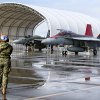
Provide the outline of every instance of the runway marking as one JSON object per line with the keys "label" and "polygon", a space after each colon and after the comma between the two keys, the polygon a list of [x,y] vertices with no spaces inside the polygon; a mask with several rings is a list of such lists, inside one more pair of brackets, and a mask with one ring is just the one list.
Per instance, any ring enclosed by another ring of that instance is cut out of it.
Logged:
{"label": "runway marking", "polygon": [[73,90],[74,91],[69,91],[58,93],[51,94],[42,96],[36,97],[25,99],[23,100],[31,100],[40,99],[48,97],[56,96],[61,95],[65,95],[63,94],[69,93],[75,91],[75,92],[78,91],[82,91],[91,89],[96,87],[100,87],[100,86],[96,86],[92,87],[83,89]]}

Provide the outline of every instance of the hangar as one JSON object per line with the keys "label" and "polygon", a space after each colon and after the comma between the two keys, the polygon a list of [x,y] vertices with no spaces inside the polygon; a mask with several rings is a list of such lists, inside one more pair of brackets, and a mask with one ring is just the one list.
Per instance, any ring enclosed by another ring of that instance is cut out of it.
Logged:
{"label": "hangar", "polygon": [[100,32],[100,22],[98,20],[86,15],[79,13],[68,11],[54,9],[50,8],[34,6],[18,4],[14,3],[3,3],[5,4],[0,4],[0,32],[2,32],[9,35],[10,39],[15,39],[22,36],[33,35],[34,35],[34,31],[40,23],[45,22],[47,23],[48,30],[50,30],[50,35],[52,35],[56,34],[59,30],[56,29],[64,29],[72,31],[79,34],[84,34],[85,32],[86,24],[91,24],[93,29],[94,36],[97,36]]}

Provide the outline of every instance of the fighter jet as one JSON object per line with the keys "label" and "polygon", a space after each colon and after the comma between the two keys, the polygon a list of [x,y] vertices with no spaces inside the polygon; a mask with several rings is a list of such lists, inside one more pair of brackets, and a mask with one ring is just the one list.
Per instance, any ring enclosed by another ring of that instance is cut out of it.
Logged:
{"label": "fighter jet", "polygon": [[92,28],[91,24],[87,24],[86,28],[85,35],[81,35],[73,32],[72,31],[62,30],[57,34],[53,36],[49,37],[51,38],[47,38],[43,40],[42,39],[42,43],[46,44],[47,45],[68,45],[67,50],[72,52],[76,52],[75,53],[77,56],[78,52],[83,52],[89,50],[87,49],[91,49],[93,50],[93,54],[96,55],[97,55],[97,47],[100,47],[100,35],[96,38],[97,37],[93,37]]}
{"label": "fighter jet", "polygon": [[44,39],[46,38],[36,35],[32,36],[28,35],[30,36],[27,36],[17,39],[12,42],[15,44],[21,44],[26,46],[26,50],[28,46],[34,46],[34,48],[39,49],[40,52],[42,50],[40,49],[47,47],[45,45],[40,42]]}

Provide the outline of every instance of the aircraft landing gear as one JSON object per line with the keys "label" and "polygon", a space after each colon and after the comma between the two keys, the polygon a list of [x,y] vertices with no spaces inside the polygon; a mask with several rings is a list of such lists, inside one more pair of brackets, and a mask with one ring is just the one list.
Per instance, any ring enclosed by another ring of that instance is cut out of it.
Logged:
{"label": "aircraft landing gear", "polygon": [[93,55],[97,55],[97,50],[95,49],[93,49]]}
{"label": "aircraft landing gear", "polygon": [[38,49],[40,53],[42,50],[41,48]]}
{"label": "aircraft landing gear", "polygon": [[62,51],[62,55],[67,55],[67,51]]}
{"label": "aircraft landing gear", "polygon": [[78,52],[75,52],[75,55],[78,55]]}

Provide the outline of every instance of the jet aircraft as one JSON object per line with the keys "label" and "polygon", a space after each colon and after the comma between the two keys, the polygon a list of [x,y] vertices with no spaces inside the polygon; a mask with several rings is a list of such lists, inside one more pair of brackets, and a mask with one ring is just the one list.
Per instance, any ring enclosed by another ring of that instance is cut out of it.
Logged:
{"label": "jet aircraft", "polygon": [[92,49],[93,50],[93,54],[96,55],[97,55],[97,48],[100,47],[100,35],[96,38],[97,37],[93,37],[92,27],[91,24],[87,24],[86,28],[85,35],[81,35],[73,32],[71,31],[61,30],[61,32],[59,32],[59,33],[55,35],[50,37],[43,40],[42,39],[42,43],[46,44],[47,45],[68,45],[67,50],[72,52],[76,52],[75,53],[77,56],[78,52],[81,52],[88,51],[88,49]]}
{"label": "jet aircraft", "polygon": [[34,46],[34,48],[39,49],[40,52],[41,50],[41,49],[46,47],[47,46],[40,42],[44,39],[46,38],[36,35],[32,36],[28,35],[30,36],[26,36],[15,40],[12,42],[16,44],[21,44],[26,46],[26,50],[28,46]]}

